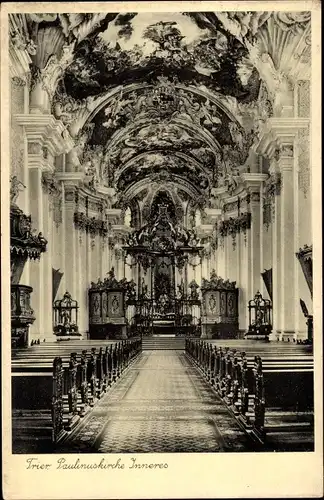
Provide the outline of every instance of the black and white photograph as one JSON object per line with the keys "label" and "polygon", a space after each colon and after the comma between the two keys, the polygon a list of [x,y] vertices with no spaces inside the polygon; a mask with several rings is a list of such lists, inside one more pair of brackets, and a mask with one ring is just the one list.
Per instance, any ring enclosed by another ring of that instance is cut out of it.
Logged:
{"label": "black and white photograph", "polygon": [[20,11],[18,2],[7,15],[7,151],[6,161],[8,210],[1,215],[8,228],[8,275],[5,286],[10,309],[6,349],[9,353],[11,455],[25,457],[25,473],[42,468],[49,456],[61,470],[86,468],[86,456],[104,468],[167,469],[166,454],[241,455],[315,453],[315,339],[323,337],[314,320],[313,263],[314,230],[314,190],[321,168],[312,161],[312,68],[312,34],[314,15],[310,10],[219,10],[180,3],[177,10],[133,6],[100,4],[101,10],[86,9],[77,2],[63,12],[56,3]]}

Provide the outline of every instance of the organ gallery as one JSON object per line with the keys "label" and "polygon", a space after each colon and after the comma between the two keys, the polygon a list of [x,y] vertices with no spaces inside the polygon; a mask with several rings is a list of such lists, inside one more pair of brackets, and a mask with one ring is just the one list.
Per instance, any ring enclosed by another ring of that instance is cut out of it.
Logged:
{"label": "organ gallery", "polygon": [[[16,453],[59,451],[120,453],[127,452],[310,451],[313,443],[312,179],[310,156],[311,12],[268,12],[189,12],[177,13],[9,14],[10,105],[10,224],[13,447]],[[214,398],[215,415],[198,406],[197,392]],[[151,422],[144,426],[143,409],[150,398],[156,402],[147,408]],[[220,425],[221,441],[211,429],[210,421]],[[201,421],[192,419],[191,412],[201,412]],[[106,415],[107,433],[98,408]]]}

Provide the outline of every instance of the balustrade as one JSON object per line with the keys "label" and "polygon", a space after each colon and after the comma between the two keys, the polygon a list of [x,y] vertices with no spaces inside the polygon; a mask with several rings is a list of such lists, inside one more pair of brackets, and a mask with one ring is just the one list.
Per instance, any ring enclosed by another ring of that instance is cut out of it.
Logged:
{"label": "balustrade", "polygon": [[248,366],[248,364],[245,352],[239,353],[228,348],[223,349],[205,341],[187,338],[185,345],[186,352],[189,357],[197,366],[213,388],[214,388],[235,416],[239,416],[241,420],[248,429],[253,429],[260,436],[264,436],[265,403],[264,386],[263,380],[262,361],[259,356],[255,357],[254,366]]}
{"label": "balustrade", "polygon": [[132,339],[107,346],[104,351],[101,347],[97,353],[96,348],[92,348],[90,354],[84,349],[79,357],[75,352],[71,353],[67,366],[63,366],[62,358],[56,357],[53,363],[52,423],[52,440],[54,444],[60,441],[66,431],[70,431],[78,420],[85,415],[87,411],[113,384],[141,351],[142,343],[140,339]]}

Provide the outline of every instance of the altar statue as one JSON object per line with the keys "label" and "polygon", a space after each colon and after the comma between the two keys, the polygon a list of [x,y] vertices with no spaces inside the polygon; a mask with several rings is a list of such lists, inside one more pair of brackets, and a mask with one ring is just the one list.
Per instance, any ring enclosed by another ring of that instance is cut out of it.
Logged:
{"label": "altar statue", "polygon": [[16,203],[18,197],[20,192],[27,187],[18,179],[19,178],[15,175],[11,177],[10,182],[10,200],[12,203]]}
{"label": "altar statue", "polygon": [[145,280],[143,276],[141,286],[141,292],[142,298],[148,298],[148,287],[145,283]]}
{"label": "altar statue", "polygon": [[184,283],[182,278],[181,281],[179,285],[177,285],[179,298],[182,299],[184,296],[185,295],[184,290]]}

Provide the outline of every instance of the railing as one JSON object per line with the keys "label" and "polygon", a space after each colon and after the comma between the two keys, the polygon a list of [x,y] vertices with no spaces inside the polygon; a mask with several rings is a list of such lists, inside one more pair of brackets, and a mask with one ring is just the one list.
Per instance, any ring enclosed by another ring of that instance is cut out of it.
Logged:
{"label": "railing", "polygon": [[144,298],[140,299],[133,299],[126,304],[133,309],[134,314],[129,316],[127,324],[128,333],[128,337],[137,336],[149,336],[153,334],[155,322],[162,320],[166,320],[173,324],[176,336],[186,336],[199,337],[201,334],[201,324],[200,320],[201,314],[201,305],[199,300],[188,298],[179,299],[177,298],[170,299],[166,307],[163,308],[155,299],[149,298]]}
{"label": "railing", "polygon": [[63,367],[62,357],[55,357],[53,364],[53,385],[52,408],[52,443],[58,443],[67,431],[71,430],[79,418],[84,416],[90,407],[94,405],[122,374],[129,365],[138,355],[142,349],[141,339],[132,339],[119,342],[98,350],[92,348],[90,354],[85,350],[78,356],[76,352],[71,353],[69,363]]}
{"label": "railing", "polygon": [[260,356],[255,356],[253,366],[248,366],[248,364],[245,352],[238,352],[234,349],[218,347],[213,344],[200,340],[186,339],[185,349],[188,356],[196,365],[227,406],[244,425],[247,430],[253,431],[258,438],[263,440],[264,436],[265,412],[265,402],[262,363]]}

